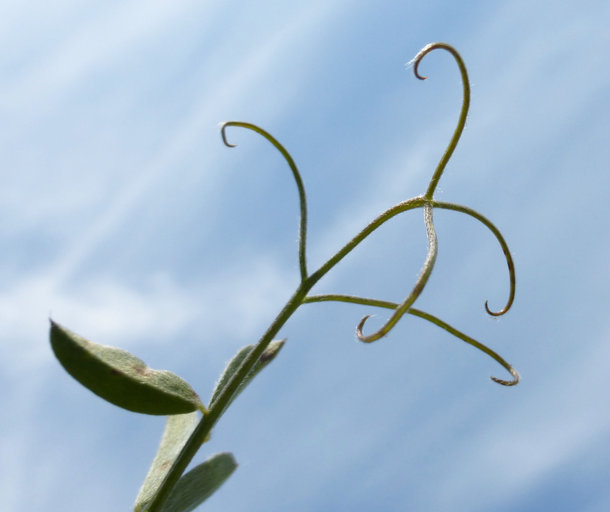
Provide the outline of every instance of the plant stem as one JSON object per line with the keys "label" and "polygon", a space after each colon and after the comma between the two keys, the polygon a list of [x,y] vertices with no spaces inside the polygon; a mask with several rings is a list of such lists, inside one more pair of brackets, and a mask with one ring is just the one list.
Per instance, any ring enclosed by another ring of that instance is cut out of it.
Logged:
{"label": "plant stem", "polygon": [[[491,229],[498,239],[508,260],[511,273],[511,285],[513,284],[512,269],[512,260],[502,237],[497,229],[487,219],[470,209],[456,205],[436,202],[430,199],[435,186],[431,185],[427,194],[400,203],[382,213],[369,224],[316,271],[310,275],[306,276],[305,257],[305,230],[301,229],[300,255],[301,271],[301,282],[292,296],[266,331],[221,392],[214,404],[204,415],[177,457],[146,512],[160,512],[163,504],[195,455],[231,401],[241,384],[275,336],[292,315],[303,303],[316,301],[312,298],[306,299],[308,293],[319,280],[374,231],[397,214],[416,208],[424,208],[430,245],[427,262],[424,266],[423,277],[424,284],[430,274],[436,254],[436,238],[432,224],[431,212],[434,206],[461,211],[475,217]],[[416,291],[413,301],[408,298],[407,306],[380,301],[367,302],[373,305],[399,310],[400,316],[406,312],[419,316],[443,328],[456,336],[480,349],[495,359],[515,376],[515,382],[503,381],[492,377],[495,381],[505,385],[512,385],[518,382],[518,375],[507,362],[490,349],[429,314],[410,308],[413,302],[423,287],[423,283]],[[510,305],[514,293],[511,289]],[[449,148],[449,155],[453,148]],[[298,177],[297,170],[294,177]]]}
{"label": "plant stem", "polygon": [[294,294],[281,311],[222,391],[215,403],[203,417],[189,438],[173,464],[159,490],[150,504],[146,512],[159,512],[163,504],[196,453],[207,437],[243,381],[280,329],[303,302],[305,297],[316,281],[310,278],[300,284]]}
{"label": "plant stem", "polygon": [[411,209],[422,207],[429,201],[421,197],[417,197],[399,204],[386,211],[376,218],[314,273],[303,279],[292,296],[261,338],[223,390],[214,404],[202,418],[177,457],[146,512],[160,512],[163,504],[195,455],[230,402],[243,381],[269,344],[281,328],[304,301],[306,296],[313,286],[341,260],[371,233],[391,218],[398,214]]}
{"label": "plant stem", "polygon": [[404,211],[423,206],[427,202],[422,198],[415,198],[399,204],[383,213],[371,223],[315,272],[306,278],[302,280],[292,296],[236,372],[223,389],[214,404],[204,415],[178,455],[146,512],[160,512],[163,504],[195,455],[230,402],[243,381],[269,344],[282,327],[292,315],[304,302],[306,296],[313,286],[342,259],[372,232],[392,217]]}

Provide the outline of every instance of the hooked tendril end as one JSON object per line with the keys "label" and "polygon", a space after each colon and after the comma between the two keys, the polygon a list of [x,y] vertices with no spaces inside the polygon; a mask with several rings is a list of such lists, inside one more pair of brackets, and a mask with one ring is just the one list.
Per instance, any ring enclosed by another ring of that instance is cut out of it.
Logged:
{"label": "hooked tendril end", "polygon": [[376,333],[368,337],[363,334],[362,330],[365,323],[372,315],[365,315],[359,323],[356,329],[356,334],[359,340],[365,343],[371,343],[383,336],[381,335],[377,336]]}
{"label": "hooked tendril end", "polygon": [[229,122],[223,122],[219,124],[221,131],[221,136],[224,144],[228,147],[233,148],[237,147],[237,144],[232,144],[228,142],[226,135],[226,129],[229,124]]}
{"label": "hooked tendril end", "polygon": [[417,57],[412,61],[414,74],[419,80],[426,80],[428,77],[419,74],[418,68],[422,58],[423,58],[423,54],[422,56]]}
{"label": "hooked tendril end", "polygon": [[436,48],[445,48],[452,52],[453,48],[449,49],[449,45],[442,43],[430,43],[421,49],[413,59],[408,64],[413,64],[413,68],[414,74],[419,80],[425,80],[429,77],[419,74],[419,65],[426,54]]}
{"label": "hooked tendril end", "polygon": [[510,381],[505,380],[501,379],[491,376],[490,378],[495,382],[501,385],[506,386],[513,386],[517,385],[520,381],[520,377],[519,373],[513,368],[511,366],[508,370],[514,378]]}
{"label": "hooked tendril end", "polygon": [[504,308],[498,311],[493,311],[489,308],[487,299],[485,302],[485,309],[488,314],[492,316],[501,316],[505,314],[508,310],[510,307],[510,305],[508,305]]}

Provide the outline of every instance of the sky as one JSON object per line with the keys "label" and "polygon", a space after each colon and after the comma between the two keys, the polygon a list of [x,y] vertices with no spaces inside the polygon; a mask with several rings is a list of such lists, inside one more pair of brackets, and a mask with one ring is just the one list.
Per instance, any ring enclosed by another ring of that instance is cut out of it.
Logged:
{"label": "sky", "polygon": [[[418,82],[407,64],[425,44],[440,40],[456,46],[466,63],[473,89],[466,130],[434,197],[476,209],[500,227],[516,261],[517,288],[514,306],[505,316],[491,319],[482,306],[502,307],[508,295],[508,275],[502,253],[492,234],[469,217],[448,211],[434,211],[440,252],[429,283],[415,304],[493,348],[516,367],[523,378],[517,387],[500,387],[487,377],[508,375],[495,361],[424,320],[406,315],[388,336],[370,345],[358,342],[354,328],[365,314],[374,314],[367,328],[381,327],[388,311],[357,305],[329,303],[303,305],[279,332],[288,343],[225,414],[194,463],[220,451],[232,451],[240,467],[200,510],[249,511],[560,511],[602,512],[610,509],[610,447],[608,290],[610,118],[610,5],[607,1],[447,2],[315,0],[307,2],[161,1],[52,2],[6,0],[0,4],[0,312],[0,493],[3,511],[130,511],[161,435],[165,418],[128,413],[102,401],[69,377],[54,358],[48,341],[49,317],[91,340],[127,349],[155,368],[166,368],[188,380],[205,402],[225,364],[244,344],[255,343],[298,285],[298,195],[281,155],[256,134],[233,127],[227,133],[235,149],[223,146],[217,124],[228,119],[255,123],[270,132],[293,154],[309,194],[308,264],[317,269],[380,212],[403,200],[423,194],[458,120],[462,91],[457,68],[448,52],[429,53],[419,68],[429,79]],[[400,302],[412,287],[427,253],[422,210],[400,214],[364,242],[315,287],[314,293],[346,293]]]}

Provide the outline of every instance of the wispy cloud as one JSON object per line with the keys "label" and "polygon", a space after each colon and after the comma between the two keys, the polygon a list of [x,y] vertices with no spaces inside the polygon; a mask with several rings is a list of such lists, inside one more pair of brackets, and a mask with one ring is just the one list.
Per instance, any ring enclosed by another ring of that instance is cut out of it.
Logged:
{"label": "wispy cloud", "polygon": [[[205,127],[224,118],[230,106],[246,101],[250,90],[277,65],[282,49],[296,40],[307,37],[313,27],[336,13],[334,3],[317,10],[312,4],[295,15],[290,23],[282,23],[263,35],[228,65],[222,78],[201,91],[201,98],[178,123],[179,128],[138,173],[125,179],[127,183],[109,203],[99,205],[94,221],[83,231],[69,238],[70,246],[58,252],[56,258],[26,275],[12,276],[11,283],[0,291],[2,379],[8,382],[20,381],[25,373],[37,376],[13,390],[10,399],[2,404],[16,412],[2,427],[2,458],[11,468],[11,478],[2,482],[3,503],[12,510],[23,510],[25,497],[31,493],[50,500],[60,486],[63,455],[46,451],[46,465],[55,468],[46,479],[36,477],[27,463],[33,438],[36,434],[40,390],[48,378],[49,365],[53,364],[47,340],[49,315],[98,342],[133,345],[134,341],[163,342],[190,325],[206,323],[216,326],[214,340],[227,335],[231,339],[252,342],[251,337],[288,296],[287,283],[291,282],[275,264],[262,258],[251,261],[248,271],[221,270],[203,284],[179,285],[168,275],[151,275],[138,290],[106,274],[99,277],[83,274],[77,284],[69,280],[74,272],[82,269],[91,255],[129,216],[131,211],[164,181],[190,150],[202,147],[201,134]],[[193,2],[167,3],[131,2],[103,12],[70,29],[50,50],[36,54],[3,84],[2,100],[4,112],[23,112],[43,122],[45,114],[67,100],[94,68],[113,64],[154,40],[163,31],[170,31],[175,21],[190,15]],[[27,216],[21,214],[22,202],[4,203],[6,216],[12,219],[12,231],[16,233],[27,224],[28,229],[45,222],[60,209],[64,220],[75,214],[86,197],[86,189],[74,190],[75,200],[58,201],[56,194],[50,201],[44,201],[44,190],[29,189],[30,209]],[[208,159],[196,171],[208,175],[209,193],[214,193],[214,167]],[[202,18],[201,30],[214,21],[213,11],[222,4],[208,3]],[[279,116],[288,96],[278,93],[274,107],[268,114],[267,119]],[[220,62],[227,45],[213,48],[202,59]],[[220,144],[218,138],[203,144]],[[22,421],[33,429],[23,428]],[[43,194],[39,202],[35,194]]]}
{"label": "wispy cloud", "polygon": [[[171,28],[182,17],[195,7],[196,2],[185,0],[174,2],[133,0],[129,2],[116,4],[108,9],[86,11],[70,26],[63,25],[60,37],[51,47],[37,48],[32,54],[22,56],[29,64],[10,76],[11,80],[3,90],[1,96],[4,107],[22,110],[27,106],[27,110],[37,115],[50,107],[61,98],[74,93],[74,88],[94,70],[122,59],[149,43],[162,32]],[[197,12],[201,17],[203,31],[213,19],[214,11],[219,5],[207,1],[202,7],[197,5]]]}
{"label": "wispy cloud", "polygon": [[[260,475],[267,500],[259,507],[282,508],[274,486],[301,485],[284,453],[302,461],[301,474],[311,478],[285,500],[307,503],[337,488],[364,500],[389,485],[403,482],[415,503],[453,511],[457,502],[474,511],[537,489],[587,450],[606,449],[610,417],[603,407],[607,332],[588,327],[582,357],[567,349],[567,340],[545,340],[546,328],[575,332],[583,318],[570,318],[572,309],[552,310],[540,302],[565,295],[560,283],[574,275],[573,259],[544,237],[570,230],[565,239],[594,245],[586,284],[605,275],[604,206],[595,206],[600,219],[581,229],[566,221],[592,197],[603,204],[602,149],[575,142],[568,129],[576,116],[601,95],[608,82],[604,43],[608,41],[606,4],[591,9],[562,5],[541,14],[541,7],[519,2],[489,10],[486,19],[463,18],[470,32],[459,32],[480,85],[474,84],[473,116],[456,157],[461,169],[445,176],[449,198],[472,198],[495,209],[483,211],[504,227],[503,217],[519,227],[519,274],[529,281],[512,318],[534,324],[505,336],[529,334],[510,347],[521,358],[545,357],[553,344],[555,369],[540,376],[525,375],[522,389],[500,395],[485,388],[478,394],[447,377],[441,398],[413,376],[399,408],[383,397],[389,383],[357,374],[339,358],[320,362],[320,344],[311,350],[311,384],[290,381],[290,409],[269,412],[269,422],[288,426],[274,434],[273,447],[254,443],[253,452],[273,462]],[[55,503],[67,486],[62,475],[72,461],[56,447],[43,450],[47,432],[70,428],[61,411],[48,415],[47,393],[54,365],[47,339],[49,315],[96,341],[136,348],[142,343],[163,344],[181,332],[210,327],[214,339],[202,336],[202,350],[213,357],[222,337],[232,344],[250,343],[289,296],[299,272],[283,266],[263,246],[247,268],[225,268],[222,260],[213,276],[186,278],[162,270],[143,271],[136,284],[121,281],[111,262],[100,276],[86,270],[107,242],[121,238],[122,228],[139,208],[165,189],[173,178],[195,181],[190,172],[205,176],[207,185],[197,200],[213,202],[220,187],[220,166],[213,160],[220,138],[209,127],[231,115],[245,113],[279,125],[301,89],[300,80],[285,73],[286,64],[298,59],[300,78],[316,75],[320,58],[330,56],[335,29],[358,40],[397,13],[410,19],[403,2],[391,3],[373,18],[353,16],[350,22],[362,24],[353,34],[344,26],[348,3],[319,1],[305,6],[283,6],[286,14],[270,22],[252,19],[252,11],[236,10],[228,23],[226,3],[135,1],[79,10],[64,1],[60,15],[39,2],[38,17],[48,15],[47,31],[29,35],[5,21],[32,18],[19,3],[2,5],[0,40],[16,43],[18,56],[1,61],[11,70],[0,82],[0,105],[12,128],[5,149],[28,155],[39,144],[37,126],[59,131],[62,125],[46,126],[77,101],[87,101],[86,83],[94,75],[110,81],[122,64],[152,53],[151,46],[177,38],[184,21],[197,12],[200,31],[214,33],[220,22],[226,30],[211,44],[187,42],[184,54],[196,53],[215,78],[193,81],[197,99],[187,108],[175,108],[168,123],[142,116],[141,129],[163,134],[149,158],[128,173],[87,156],[87,148],[71,147],[63,176],[41,182],[39,173],[58,163],[24,158],[23,173],[5,181],[0,209],[11,222],[0,231],[15,240],[21,230],[39,238],[41,248],[47,235],[57,245],[42,259],[24,242],[28,257],[17,274],[3,268],[7,283],[0,289],[1,381],[9,391],[1,399],[9,413],[2,423],[0,450],[11,475],[0,483],[0,493],[8,510],[32,509],[28,497],[38,495],[36,503]],[[407,136],[405,145],[382,141],[372,173],[359,175],[363,185],[354,194],[337,198],[338,210],[322,220],[310,240],[312,270],[391,203],[419,194],[446,142],[429,136],[445,132],[454,124],[455,111],[437,120],[426,119],[427,133]],[[557,198],[573,197],[579,180],[558,179],[543,190],[530,190],[529,182],[540,183],[545,172],[568,173],[585,151],[593,163],[578,175],[591,178],[589,197],[557,204]],[[106,472],[102,461],[90,467],[92,488],[71,488],[82,504],[90,493]],[[590,315],[604,319],[605,289],[598,283],[585,300],[598,306]],[[455,272],[463,282],[481,266],[477,249]],[[383,293],[392,287],[388,261],[374,265]],[[406,363],[395,357],[381,369],[394,379],[403,375]],[[536,147],[550,148],[562,166],[549,171]],[[510,189],[502,199],[481,193],[485,182]],[[395,256],[406,241],[385,239],[383,250]],[[397,508],[408,492],[387,490]],[[126,148],[116,149],[115,162],[133,158]],[[326,443],[346,448],[328,460]],[[298,374],[297,360],[290,360],[282,371]],[[525,213],[514,212],[513,201],[530,205]],[[85,170],[69,165],[70,158],[90,164]],[[604,125],[586,125],[587,133],[603,132]],[[269,423],[247,429],[252,438]],[[345,142],[329,160],[352,148]],[[366,465],[367,481],[353,478]],[[110,90],[106,101],[126,101]],[[371,420],[372,407],[388,415]],[[553,283],[540,281],[545,272],[556,277]],[[293,115],[307,119],[312,112],[296,110]],[[31,462],[35,456],[44,459],[33,472]],[[184,90],[170,84],[168,97]],[[470,300],[465,289],[455,303]],[[99,126],[101,137],[115,126]],[[197,166],[184,165],[197,153]],[[504,132],[515,145],[497,139]],[[374,361],[368,350],[361,364]],[[316,179],[324,189],[324,175],[312,175]],[[247,44],[234,52],[234,40]],[[339,271],[326,284],[346,276]],[[435,491],[431,497],[429,476],[433,476]],[[74,179],[86,171],[91,180]],[[245,417],[254,414],[244,401]],[[407,288],[411,277],[401,268]],[[481,67],[497,70],[482,76]],[[226,500],[243,498],[234,491]],[[498,281],[505,292],[504,274]],[[541,258],[551,248],[553,257]]]}

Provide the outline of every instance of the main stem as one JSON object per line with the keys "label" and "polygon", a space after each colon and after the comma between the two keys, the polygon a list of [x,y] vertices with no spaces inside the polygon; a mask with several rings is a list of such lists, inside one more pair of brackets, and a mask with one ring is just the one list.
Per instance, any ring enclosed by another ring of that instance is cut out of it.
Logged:
{"label": "main stem", "polygon": [[282,327],[292,315],[303,303],[308,293],[319,280],[370,234],[391,218],[400,213],[409,210],[425,206],[429,201],[426,197],[421,196],[400,203],[384,212],[376,218],[315,272],[302,279],[295,292],[275,319],[222,391],[214,404],[203,417],[187,441],[164,480],[146,512],[160,512],[161,507],[195,455],[230,402],[243,381],[269,344]]}
{"label": "main stem", "polygon": [[319,275],[313,275],[302,281],[293,295],[247,357],[234,375],[223,389],[214,405],[203,417],[187,441],[171,468],[146,512],[159,512],[163,504],[192,459],[195,455],[230,402],[241,384],[276,334],[303,302],[307,294],[323,274]]}

